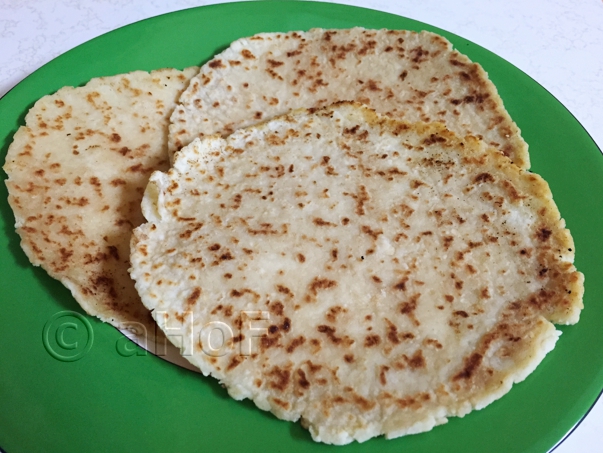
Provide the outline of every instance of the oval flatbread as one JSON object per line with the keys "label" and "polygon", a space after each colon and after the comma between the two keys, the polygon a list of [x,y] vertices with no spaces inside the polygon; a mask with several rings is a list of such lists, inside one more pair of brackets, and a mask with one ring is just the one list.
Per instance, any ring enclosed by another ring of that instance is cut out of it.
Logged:
{"label": "oval flatbread", "polygon": [[511,158],[515,164],[523,168],[529,168],[528,147],[521,137],[519,130],[506,111],[496,89],[481,66],[472,62],[464,55],[453,49],[451,43],[434,33],[396,30],[371,30],[355,28],[338,30],[313,29],[307,32],[265,33],[238,40],[202,67],[180,99],[179,104],[171,118],[170,133],[170,152],[174,151],[191,142],[195,137],[216,134],[226,135],[241,127],[245,127],[298,108],[313,108],[326,106],[338,101],[359,101],[384,114],[407,121],[440,122],[461,136],[473,134]]}
{"label": "oval flatbread", "polygon": [[544,180],[513,165],[508,158],[473,137],[460,138],[439,124],[410,124],[382,116],[359,104],[344,103],[320,110],[301,110],[234,133],[225,139],[217,136],[195,141],[178,152],[172,170],[153,173],[142,204],[148,222],[133,230],[131,274],[142,299],[164,331],[192,364],[221,381],[235,399],[247,398],[284,420],[300,420],[316,441],[343,444],[383,434],[389,438],[421,432],[486,405],[505,394],[515,382],[522,381],[554,346],[559,334],[551,323],[577,323],[582,304],[583,276],[573,267],[573,243]]}
{"label": "oval flatbread", "polygon": [[127,271],[129,264],[129,244],[132,228],[143,222],[140,204],[149,176],[153,171],[168,169],[167,142],[168,119],[180,94],[199,68],[190,68],[185,70],[165,69],[149,73],[140,71],[127,74],[93,79],[83,87],[67,87],[39,100],[27,114],[24,126],[17,131],[7,153],[4,169],[8,176],[9,203],[15,215],[17,232],[21,238],[21,246],[32,263],[43,268],[67,287],[85,311],[115,326],[137,331],[146,340],[145,332],[152,338],[155,333],[155,325],[148,311],[142,304]]}

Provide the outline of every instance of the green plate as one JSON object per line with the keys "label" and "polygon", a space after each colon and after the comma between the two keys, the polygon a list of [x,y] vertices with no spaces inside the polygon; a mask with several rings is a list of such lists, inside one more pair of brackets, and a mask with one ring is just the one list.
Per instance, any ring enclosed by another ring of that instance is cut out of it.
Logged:
{"label": "green plate", "polygon": [[[139,22],[101,36],[62,55],[29,76],[0,100],[0,144],[4,155],[15,131],[24,121],[24,115],[37,99],[66,85],[81,85],[93,77],[172,66],[179,68],[202,63],[237,38],[259,32],[282,31],[320,27],[345,28],[355,26],[435,31],[447,37],[456,48],[485,67],[529,145],[534,170],[548,181],[575,240],[577,252],[576,265],[586,276],[585,308],[579,325],[560,328],[564,332],[554,351],[548,355],[536,371],[499,401],[462,419],[455,418],[430,432],[387,441],[382,438],[338,448],[338,452],[358,451],[387,452],[545,452],[554,446],[586,413],[599,395],[603,381],[603,260],[603,240],[603,157],[590,137],[572,115],[541,86],[512,65],[488,51],[457,36],[415,21],[376,11],[332,4],[303,2],[254,2],[224,4],[181,11]],[[127,343],[117,330],[90,317],[76,316],[81,310],[64,287],[28,263],[13,229],[14,218],[6,202],[6,189],[1,185],[0,273],[2,280],[0,327],[0,444],[8,453],[124,451],[130,452],[203,451],[333,451],[334,447],[314,443],[307,432],[297,424],[280,421],[249,403],[232,401],[216,381],[174,366]],[[63,342],[56,343],[56,328],[61,325],[65,328]]]}

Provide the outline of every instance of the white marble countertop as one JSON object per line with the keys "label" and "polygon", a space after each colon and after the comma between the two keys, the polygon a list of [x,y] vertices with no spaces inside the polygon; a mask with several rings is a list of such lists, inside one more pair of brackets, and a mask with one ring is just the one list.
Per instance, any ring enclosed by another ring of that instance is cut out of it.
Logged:
{"label": "white marble countertop", "polygon": [[[346,0],[334,2],[381,10],[422,21],[460,35],[492,51],[521,69],[541,84],[567,107],[592,136],[599,147],[603,149],[603,2],[598,0],[398,0]],[[0,0],[0,97],[21,80],[47,62],[66,51],[92,38],[121,26],[149,17],[185,8],[224,2],[192,0],[98,0],[82,2],[71,0]],[[556,449],[556,453],[589,452],[603,452],[603,397],[572,434]]]}

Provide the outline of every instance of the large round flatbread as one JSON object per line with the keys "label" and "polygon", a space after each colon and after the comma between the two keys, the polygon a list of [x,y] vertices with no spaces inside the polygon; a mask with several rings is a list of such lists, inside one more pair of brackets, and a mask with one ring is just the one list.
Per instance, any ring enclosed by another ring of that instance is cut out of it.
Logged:
{"label": "large round flatbread", "polygon": [[153,173],[142,204],[147,222],[133,231],[131,274],[143,301],[160,325],[189,361],[224,384],[234,399],[251,398],[259,407],[287,420],[301,420],[317,441],[342,444],[382,434],[389,438],[423,431],[484,406],[506,393],[514,382],[522,381],[553,347],[559,334],[551,323],[576,323],[582,306],[583,276],[573,267],[573,243],[544,180],[513,165],[505,156],[472,137],[460,138],[438,124],[410,124],[383,117],[358,104],[343,104],[321,110],[296,112],[237,132],[224,139],[217,136],[193,142],[178,153],[172,170]]}
{"label": "large round flatbread", "polygon": [[66,286],[86,312],[118,327],[137,331],[146,340],[145,333],[154,337],[155,325],[148,311],[142,304],[127,271],[129,264],[129,243],[132,229],[143,221],[140,204],[150,174],[154,171],[168,169],[167,142],[168,119],[180,94],[199,68],[190,68],[185,70],[165,69],[149,73],[140,71],[128,74],[93,79],[83,87],[67,87],[39,100],[27,114],[24,126],[17,131],[7,153],[4,169],[8,176],[9,203],[15,215],[17,232],[21,238],[21,246],[32,263],[40,266]]}
{"label": "large round flatbread", "polygon": [[506,111],[496,89],[481,66],[472,62],[464,55],[453,49],[451,43],[441,36],[428,32],[417,33],[399,30],[372,30],[355,28],[340,30],[313,29],[307,32],[265,33],[238,40],[202,67],[180,99],[178,108],[172,114],[170,129],[170,152],[174,151],[191,142],[195,137],[219,133],[226,135],[241,127],[245,127],[298,108],[313,108],[325,106],[338,101],[357,101],[367,104],[377,111],[405,121],[443,122],[448,128],[462,136],[470,134],[479,137],[511,158],[515,164],[523,168],[529,168],[528,147],[521,137],[519,130]]}

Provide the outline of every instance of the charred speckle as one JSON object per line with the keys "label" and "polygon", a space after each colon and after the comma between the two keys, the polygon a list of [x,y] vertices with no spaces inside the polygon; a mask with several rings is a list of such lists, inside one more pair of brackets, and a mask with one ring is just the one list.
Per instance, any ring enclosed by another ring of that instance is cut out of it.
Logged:
{"label": "charred speckle", "polygon": [[478,353],[473,353],[470,357],[466,358],[463,370],[453,377],[454,380],[470,379],[477,369],[482,362],[483,356]]}
{"label": "charred speckle", "polygon": [[474,179],[474,183],[481,183],[488,182],[492,183],[495,181],[493,176],[489,173],[486,172],[478,174]]}
{"label": "charred speckle", "polygon": [[549,229],[545,227],[543,227],[537,232],[537,236],[542,242],[547,241],[552,234],[552,231]]}
{"label": "charred speckle", "polygon": [[213,60],[208,64],[209,66],[210,67],[214,69],[219,68],[223,68],[227,67],[222,63],[222,61],[218,59],[217,60]]}

